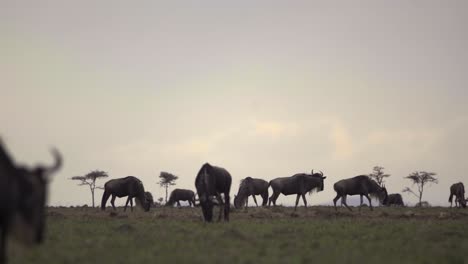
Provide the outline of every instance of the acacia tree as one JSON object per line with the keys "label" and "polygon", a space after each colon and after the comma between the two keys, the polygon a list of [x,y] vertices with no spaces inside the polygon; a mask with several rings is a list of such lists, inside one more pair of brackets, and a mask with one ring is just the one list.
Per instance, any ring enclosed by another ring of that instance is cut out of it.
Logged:
{"label": "acacia tree", "polygon": [[422,199],[424,188],[427,185],[433,183],[437,184],[439,180],[435,177],[437,174],[433,172],[420,171],[416,171],[405,177],[404,178],[411,180],[414,186],[416,183],[417,189],[418,187],[417,193],[408,187],[402,190],[404,191],[402,192],[407,192],[412,194],[417,197],[419,201],[418,205],[421,206]]}
{"label": "acacia tree", "polygon": [[384,168],[385,167],[378,166],[374,166],[373,171],[369,176],[370,177],[376,181],[379,185],[381,187],[383,187],[384,182],[384,178],[390,177],[390,174],[386,174],[383,172]]}
{"label": "acacia tree", "polygon": [[166,193],[165,200],[167,204],[168,194],[168,190],[169,186],[175,185],[175,182],[178,178],[178,176],[176,176],[170,173],[162,171],[159,176],[160,180],[159,182],[158,182],[161,187],[165,188]]}
{"label": "acacia tree", "polygon": [[78,184],[79,186],[88,185],[90,189],[92,197],[92,205],[94,209],[95,205],[94,192],[96,188],[103,188],[101,187],[97,187],[96,184],[96,180],[100,178],[108,177],[108,176],[107,172],[98,170],[94,170],[83,176],[74,176],[70,179],[73,180],[78,180],[82,183]]}

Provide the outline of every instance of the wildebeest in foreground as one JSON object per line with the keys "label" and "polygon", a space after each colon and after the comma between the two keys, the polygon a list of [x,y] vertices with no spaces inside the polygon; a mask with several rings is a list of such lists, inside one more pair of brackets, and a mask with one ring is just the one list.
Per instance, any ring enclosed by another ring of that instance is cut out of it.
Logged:
{"label": "wildebeest in foreground", "polygon": [[175,189],[171,192],[169,200],[166,204],[166,206],[173,206],[177,202],[177,206],[181,206],[179,201],[188,201],[190,207],[191,205],[195,206],[195,194],[192,190],[184,189]]}
{"label": "wildebeest in foreground", "polygon": [[250,177],[246,177],[246,178],[242,180],[237,194],[234,198],[234,204],[235,208],[241,208],[243,205],[248,206],[248,196],[252,196],[256,205],[259,206],[255,197],[257,195],[261,195],[262,199],[263,199],[262,206],[266,206],[268,199],[268,182],[264,180]]}
{"label": "wildebeest in foreground", "polygon": [[0,140],[0,234],[1,238],[0,243],[0,263],[6,263],[6,247],[7,239],[10,233],[14,234],[20,241],[26,244],[38,244],[43,241],[45,220],[45,205],[47,197],[47,188],[49,177],[59,169],[62,164],[62,160],[61,156],[57,150],[51,150],[55,160],[54,166],[39,166],[32,168],[16,166]]}
{"label": "wildebeest in foreground", "polygon": [[138,202],[143,208],[145,211],[149,211],[151,204],[146,198],[145,194],[145,190],[142,182],[137,178],[133,176],[128,176],[124,178],[113,179],[106,182],[104,186],[104,192],[102,197],[101,208],[103,210],[105,210],[107,200],[111,195],[112,197],[110,202],[114,210],[116,210],[114,203],[116,197],[123,197],[128,196],[127,200],[125,204],[124,211],[125,211],[130,201],[131,209],[133,212],[133,198],[136,198]]}
{"label": "wildebeest in foreground", "polygon": [[[195,185],[205,221],[210,223],[212,220],[214,204],[211,197],[215,196],[216,197],[220,206],[224,204],[224,220],[229,222],[230,200],[230,195],[229,197],[232,179],[230,174],[226,169],[210,165],[209,163],[205,163],[201,168],[198,173],[195,180]],[[220,207],[218,221],[220,221],[223,210]],[[224,203],[221,197],[221,194],[224,194]]]}
{"label": "wildebeest in foreground", "polygon": [[362,207],[363,201],[363,195],[367,198],[369,202],[370,209],[373,210],[371,199],[368,195],[375,196],[382,200],[384,204],[387,203],[388,195],[386,189],[379,186],[376,182],[371,179],[366,175],[355,176],[355,177],[338,181],[334,185],[334,189],[338,195],[333,199],[335,210],[337,210],[336,203],[340,197],[342,202],[351,212],[351,208],[347,205],[346,200],[346,195],[360,195],[360,204]]}
{"label": "wildebeest in foreground", "polygon": [[394,194],[388,194],[387,200],[385,201],[384,202],[382,198],[381,201],[382,205],[389,206],[404,206],[403,198],[402,198],[401,194],[396,193]]}
{"label": "wildebeest in foreground", "polygon": [[455,196],[455,203],[456,207],[459,207],[460,205],[464,208],[466,207],[465,192],[463,183],[459,182],[452,185],[451,184],[450,191],[449,201],[452,207],[453,196]]}
{"label": "wildebeest in foreground", "polygon": [[269,206],[272,202],[276,207],[276,201],[280,193],[284,195],[289,195],[296,194],[297,196],[294,210],[296,210],[299,202],[299,198],[302,196],[303,201],[306,208],[307,206],[307,202],[305,196],[306,193],[315,190],[319,191],[323,191],[324,187],[324,180],[327,176],[323,176],[323,172],[317,173],[313,173],[313,170],[311,174],[301,173],[288,177],[283,177],[277,178],[269,182],[269,186],[271,186],[273,190],[273,194],[269,199]]}

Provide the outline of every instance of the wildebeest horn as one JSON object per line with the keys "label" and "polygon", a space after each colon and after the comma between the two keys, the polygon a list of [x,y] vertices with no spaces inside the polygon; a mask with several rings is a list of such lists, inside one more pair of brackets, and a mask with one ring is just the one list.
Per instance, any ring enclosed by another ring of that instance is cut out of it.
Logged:
{"label": "wildebeest horn", "polygon": [[54,156],[55,164],[48,168],[46,168],[46,175],[50,175],[57,171],[62,166],[62,162],[63,160],[61,155],[59,151],[55,148],[54,147],[51,151],[52,155]]}
{"label": "wildebeest horn", "polygon": [[321,176],[323,177],[323,175],[324,175],[322,171],[320,171]]}

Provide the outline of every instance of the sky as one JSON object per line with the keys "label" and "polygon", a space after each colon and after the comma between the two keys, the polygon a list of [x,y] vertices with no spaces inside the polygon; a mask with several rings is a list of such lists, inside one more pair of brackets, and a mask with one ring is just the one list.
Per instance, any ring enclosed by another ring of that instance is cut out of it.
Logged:
{"label": "sky", "polygon": [[[164,190],[157,184],[160,171],[167,171],[179,176],[176,187],[194,189],[194,178],[204,162],[226,168],[234,178],[230,195],[236,194],[240,179],[249,176],[268,180],[321,169],[327,177],[324,191],[307,197],[309,204],[329,204],[334,197],[333,183],[341,179],[370,173],[375,165],[383,166],[391,176],[385,181],[389,193],[399,192],[412,183],[404,177],[415,171],[437,172],[439,183],[426,188],[423,199],[434,205],[448,205],[449,185],[461,181],[468,185],[467,171],[468,87],[468,30],[467,1],[238,1],[10,1],[0,0],[0,135],[18,163],[33,165],[53,162],[48,150],[55,145],[64,156],[64,167],[51,180],[49,204],[65,206],[91,204],[89,190],[69,178],[98,169],[108,172],[111,179],[132,175],[138,177],[155,198],[164,197]],[[290,206],[296,198],[280,196],[278,203]],[[417,202],[415,197],[404,193],[403,198],[409,205]],[[96,202],[100,202],[102,191],[97,189]],[[97,181],[102,186],[107,179]]]}

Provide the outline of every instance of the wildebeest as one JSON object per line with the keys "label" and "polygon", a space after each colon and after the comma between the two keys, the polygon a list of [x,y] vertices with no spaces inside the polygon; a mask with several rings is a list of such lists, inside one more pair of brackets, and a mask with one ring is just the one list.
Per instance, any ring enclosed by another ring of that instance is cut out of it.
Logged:
{"label": "wildebeest", "polygon": [[452,185],[451,184],[450,191],[449,201],[452,207],[453,196],[455,196],[455,203],[456,207],[459,207],[460,205],[464,208],[466,208],[465,192],[463,183],[459,182]]}
{"label": "wildebeest", "polygon": [[388,194],[386,202],[385,200],[384,202],[382,198],[381,201],[382,205],[389,206],[404,206],[403,198],[402,198],[401,194],[396,193],[394,194]]}
{"label": "wildebeest", "polygon": [[10,233],[14,234],[20,241],[26,244],[38,244],[43,241],[45,220],[45,205],[47,197],[47,188],[49,177],[61,167],[62,163],[62,159],[60,153],[56,150],[51,150],[55,160],[54,166],[39,166],[32,168],[21,166],[16,166],[0,140],[0,240],[0,263],[6,263],[6,248],[7,238]]}
{"label": "wildebeest", "polygon": [[192,190],[184,189],[175,189],[171,192],[169,200],[166,204],[166,206],[173,206],[177,202],[177,206],[181,206],[179,201],[188,201],[190,207],[191,205],[195,206],[195,194]]}
{"label": "wildebeest", "polygon": [[235,208],[239,208],[243,206],[243,205],[248,206],[248,196],[252,196],[256,205],[259,206],[255,197],[257,195],[261,195],[262,199],[263,199],[262,206],[266,206],[268,199],[268,182],[264,180],[250,177],[246,177],[246,178],[242,180],[237,194],[234,198],[234,204]]}
{"label": "wildebeest", "polygon": [[346,195],[360,195],[360,204],[362,207],[363,201],[363,195],[368,199],[370,209],[373,210],[371,199],[368,195],[375,196],[378,198],[382,198],[384,204],[387,203],[388,195],[386,189],[381,187],[374,181],[366,175],[360,175],[352,178],[341,180],[334,184],[334,189],[338,195],[333,199],[335,210],[337,210],[336,203],[340,197],[342,202],[351,212],[351,208],[347,205],[346,200]]}
{"label": "wildebeest", "polygon": [[307,202],[305,196],[306,193],[315,190],[319,191],[323,191],[324,187],[324,180],[327,176],[323,176],[323,172],[317,173],[313,173],[313,170],[311,174],[301,173],[288,177],[283,177],[277,178],[269,182],[269,186],[271,186],[273,190],[273,193],[269,200],[268,206],[272,204],[276,206],[276,201],[280,193],[284,195],[289,195],[296,194],[297,196],[294,210],[296,210],[299,202],[299,198],[302,196],[303,201],[306,208],[307,206]]}
{"label": "wildebeest", "polygon": [[[232,180],[231,176],[226,169],[210,165],[209,163],[205,163],[201,168],[198,173],[195,180],[195,185],[205,221],[210,223],[212,220],[214,204],[211,197],[215,196],[218,201],[219,205],[224,204],[224,220],[229,221],[230,202],[230,198],[229,194]],[[220,221],[223,210],[220,207],[218,221]],[[221,194],[224,194],[224,203],[221,197]]]}
{"label": "wildebeest", "polygon": [[153,206],[154,202],[154,200],[153,195],[149,192],[145,192],[145,200],[149,203],[150,207]]}
{"label": "wildebeest", "polygon": [[128,176],[126,177],[117,179],[113,179],[106,182],[104,186],[104,192],[102,197],[101,208],[103,210],[105,210],[106,203],[109,197],[112,196],[110,203],[115,211],[116,209],[114,203],[116,197],[123,197],[128,196],[127,200],[125,204],[124,211],[125,211],[130,201],[131,209],[133,212],[133,198],[136,198],[138,202],[143,208],[145,211],[149,211],[151,204],[147,200],[145,196],[145,190],[142,182],[137,178],[133,176]]}

